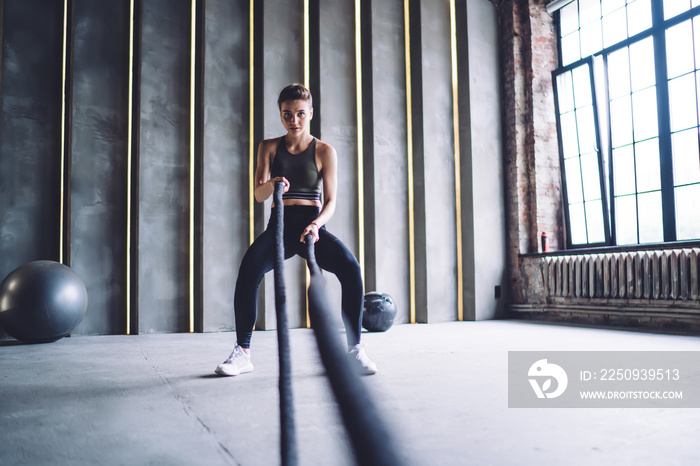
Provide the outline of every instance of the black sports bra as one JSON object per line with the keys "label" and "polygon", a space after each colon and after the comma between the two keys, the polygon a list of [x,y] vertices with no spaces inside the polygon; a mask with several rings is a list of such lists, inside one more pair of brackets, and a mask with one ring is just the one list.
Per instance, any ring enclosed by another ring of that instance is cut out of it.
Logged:
{"label": "black sports bra", "polygon": [[322,178],[318,170],[315,157],[316,139],[314,138],[306,150],[298,154],[290,154],[286,147],[285,139],[283,136],[279,142],[271,169],[271,177],[276,177],[283,176],[289,181],[290,185],[288,192],[283,194],[283,199],[321,200],[321,194]]}

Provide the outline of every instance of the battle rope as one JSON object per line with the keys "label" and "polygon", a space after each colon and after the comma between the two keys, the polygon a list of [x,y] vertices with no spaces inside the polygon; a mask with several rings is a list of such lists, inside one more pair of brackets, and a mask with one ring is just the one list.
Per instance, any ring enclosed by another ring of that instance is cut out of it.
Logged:
{"label": "battle rope", "polygon": [[[380,413],[378,407],[356,373],[342,342],[337,336],[337,325],[332,316],[325,289],[325,281],[316,262],[313,238],[310,234],[305,237],[307,260],[311,278],[308,293],[310,318],[323,364],[353,448],[357,464],[364,466],[396,466],[406,464],[399,452],[398,444]],[[276,219],[276,253],[274,265],[275,298],[277,317],[280,378],[279,382],[281,430],[281,457],[284,466],[297,464],[297,458],[291,378],[291,358],[286,310],[286,296],[283,272],[284,254],[283,234],[284,210],[282,196],[284,184],[278,181],[275,185],[274,199]]]}
{"label": "battle rope", "polygon": [[357,464],[364,466],[392,466],[406,464],[399,452],[398,444],[380,413],[378,407],[361,381],[350,362],[348,354],[341,340],[337,338],[337,326],[332,317],[325,288],[325,281],[315,260],[315,249],[312,236],[308,234],[305,239],[311,279],[308,294],[311,325],[315,334],[320,355],[344,423],[351,440]]}
{"label": "battle rope", "polygon": [[281,450],[282,466],[296,466],[298,463],[292,387],[291,378],[291,356],[289,340],[288,323],[286,308],[286,296],[284,276],[284,258],[285,254],[283,237],[284,219],[284,210],[282,196],[284,184],[280,182],[275,183],[274,199],[276,219],[275,227],[276,241],[274,268],[275,300],[277,323],[279,366],[280,422]]}

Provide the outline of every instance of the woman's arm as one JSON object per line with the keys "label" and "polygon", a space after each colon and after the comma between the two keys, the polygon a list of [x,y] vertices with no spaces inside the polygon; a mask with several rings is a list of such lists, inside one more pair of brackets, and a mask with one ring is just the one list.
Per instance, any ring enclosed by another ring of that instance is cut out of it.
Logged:
{"label": "woman's arm", "polygon": [[317,217],[312,223],[307,226],[302,234],[300,241],[304,242],[307,234],[311,234],[315,243],[319,239],[318,230],[330,220],[334,213],[336,205],[337,181],[337,154],[334,148],[328,144],[318,141],[316,150],[317,152],[317,163],[322,174],[323,184],[323,205]]}
{"label": "woman's arm", "polygon": [[259,145],[257,155],[257,165],[255,173],[255,185],[254,194],[257,202],[263,202],[269,198],[274,192],[275,182],[280,181],[285,183],[284,192],[287,192],[289,188],[289,183],[287,179],[283,177],[270,178],[270,173],[271,165],[279,139],[271,139],[262,141]]}

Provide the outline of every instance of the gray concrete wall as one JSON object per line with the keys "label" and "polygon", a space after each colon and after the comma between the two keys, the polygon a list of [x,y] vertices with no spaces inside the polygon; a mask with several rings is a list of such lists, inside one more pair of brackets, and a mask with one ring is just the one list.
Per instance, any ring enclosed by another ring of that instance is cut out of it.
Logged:
{"label": "gray concrete wall", "polygon": [[126,328],[126,280],[127,182],[128,42],[128,1],[95,0],[76,0],[73,5],[73,69],[71,139],[70,265],[85,283],[89,298],[89,307],[85,317],[74,333],[87,334],[124,333]]}
{"label": "gray concrete wall", "polygon": [[50,0],[29,0],[24,2],[3,2],[1,91],[0,152],[0,276],[3,278],[18,266],[33,260],[59,260],[59,232],[61,126],[62,44],[63,12],[60,4]]}
{"label": "gray concrete wall", "polygon": [[406,113],[406,87],[403,0],[373,2],[371,7],[372,45],[371,63],[373,76],[371,89],[363,89],[373,94],[373,108],[369,109],[373,112],[374,137],[372,141],[374,173],[371,188],[374,192],[374,216],[365,220],[371,224],[375,249],[366,253],[375,255],[374,283],[366,283],[366,291],[378,291],[390,294],[397,304],[398,312],[395,322],[404,323],[410,321],[409,271],[408,258],[408,188],[406,180],[408,171]]}
{"label": "gray concrete wall", "polygon": [[[338,157],[338,183],[336,212],[327,225],[328,230],[340,239],[353,253],[359,260],[359,227],[358,194],[360,188],[358,184],[357,106],[354,2],[340,1],[320,1],[320,88],[312,91],[321,95],[322,106],[319,108],[322,139],[336,149]],[[336,307],[340,316],[341,289],[338,281],[334,278],[328,280],[328,291],[331,301]]]}
{"label": "gray concrete wall", "polygon": [[[35,260],[59,260],[59,234],[60,169],[61,101],[61,44],[63,16],[61,5],[49,0],[30,0],[23,2],[3,2],[0,81],[0,281],[21,264]],[[0,339],[10,337],[0,328]],[[39,16],[35,15],[37,10],[43,13]]]}
{"label": "gray concrete wall", "polygon": [[465,298],[465,318],[469,320],[491,319],[500,315],[504,305],[504,298],[496,298],[495,286],[505,291],[507,281],[505,275],[505,243],[506,227],[505,222],[503,156],[501,145],[501,128],[499,70],[497,33],[498,27],[496,10],[491,2],[484,0],[474,0],[466,2],[466,13],[468,56],[459,56],[468,60],[468,95],[463,96],[468,100],[468,110],[463,113],[469,125],[467,139],[463,141],[465,149],[463,163],[467,165],[470,178],[463,178],[463,185],[471,188],[465,194],[465,214],[469,216],[472,229],[463,233],[472,236],[473,246],[466,249],[465,269],[471,278]]}
{"label": "gray concrete wall", "polygon": [[[202,309],[195,309],[195,323],[205,331],[233,330],[232,294],[240,260],[248,245],[249,219],[248,149],[251,124],[256,148],[261,139],[284,134],[275,100],[285,84],[303,81],[303,2],[271,0],[255,4],[255,118],[249,122],[248,3],[205,0],[202,18],[201,100],[190,109],[190,1],[144,0],[136,13],[137,73],[134,77],[134,173],[126,174],[127,82],[127,2],[75,1],[73,41],[69,39],[72,119],[66,147],[71,163],[71,209],[67,210],[69,258],[87,283],[90,296],[89,314],[75,333],[123,333],[125,328],[126,176],[134,180],[132,253],[132,332],[177,332],[189,330],[189,266],[201,242],[201,276],[195,277],[195,290],[201,281]],[[466,319],[486,319],[498,315],[500,301],[494,298],[494,287],[502,284],[504,219],[496,11],[487,0],[458,0],[459,66],[462,238],[456,238],[455,154],[453,136],[449,1],[411,0],[412,94],[414,165],[408,164],[407,98],[403,2],[399,0],[362,0],[364,184],[359,183],[354,3],[342,0],[312,1],[311,76],[316,99],[314,132],[337,149],[339,157],[339,205],[328,227],[357,255],[360,250],[360,191],[364,197],[367,291],[376,290],[392,294],[400,307],[397,322],[408,322],[411,300],[418,302],[417,321],[434,322],[457,319],[458,286],[463,288]],[[0,271],[4,275],[20,264],[33,259],[59,259],[59,214],[62,9],[51,1],[35,0],[3,3],[2,118],[0,129]],[[195,250],[190,251],[190,113],[201,107],[201,149],[195,166],[202,167],[195,205],[202,205],[201,224],[195,225]],[[305,262],[295,258],[286,264],[290,326],[306,326]],[[257,328],[276,328],[271,274],[264,280]],[[410,289],[408,194],[414,195],[416,293]],[[254,207],[255,232],[260,234],[268,222],[270,203]],[[464,283],[457,283],[457,241],[463,245]],[[333,301],[340,304],[340,287],[332,282]],[[411,194],[408,181],[410,170],[416,180]]]}
{"label": "gray concrete wall", "polygon": [[190,36],[190,1],[144,0],[142,10],[140,95],[139,198],[138,289],[139,333],[189,331],[189,194],[190,190],[189,171]]}
{"label": "gray concrete wall", "polygon": [[[264,60],[262,72],[256,79],[260,79],[264,90],[264,101],[256,101],[256,110],[264,113],[264,138],[278,137],[285,134],[277,105],[277,100],[280,90],[290,83],[303,81],[303,6],[301,1],[272,0],[264,2],[264,13],[261,21],[263,30],[263,43],[257,45],[263,47]],[[290,327],[306,326],[306,299],[305,290],[306,262],[296,257],[285,262],[285,280],[287,287],[287,305]],[[274,283],[273,274],[269,273],[264,279],[262,298],[259,307],[257,328],[270,329],[276,328],[274,300]],[[263,212],[264,224],[266,227],[269,217],[272,198],[265,202]]]}
{"label": "gray concrete wall", "polygon": [[205,332],[234,329],[233,292],[239,264],[249,243],[249,188],[248,179],[249,157],[249,95],[248,46],[249,29],[247,4],[222,0],[208,0],[205,4],[205,47],[203,95],[204,102],[203,141],[203,315]]}
{"label": "gray concrete wall", "polygon": [[416,157],[423,165],[416,165],[416,171],[423,170],[424,185],[416,184],[416,198],[422,197],[425,204],[425,225],[417,225],[417,236],[425,235],[426,261],[425,265],[427,310],[416,309],[419,316],[423,311],[428,322],[457,320],[457,267],[455,214],[456,210],[452,89],[452,81],[449,2],[424,1],[421,4],[422,69],[423,131],[424,153]]}

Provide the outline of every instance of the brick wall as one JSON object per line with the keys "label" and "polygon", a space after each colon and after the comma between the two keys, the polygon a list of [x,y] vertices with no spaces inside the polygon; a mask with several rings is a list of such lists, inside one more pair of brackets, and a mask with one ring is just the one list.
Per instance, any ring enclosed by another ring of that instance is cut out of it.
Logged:
{"label": "brick wall", "polygon": [[504,130],[504,163],[506,179],[506,201],[508,216],[507,254],[511,285],[511,301],[518,303],[531,293],[528,288],[540,286],[537,281],[528,279],[528,274],[521,274],[519,254],[539,251],[541,232],[547,232],[551,249],[558,249],[564,242],[561,184],[551,72],[557,67],[556,33],[553,18],[546,12],[544,0],[504,0],[498,4],[499,14]]}

